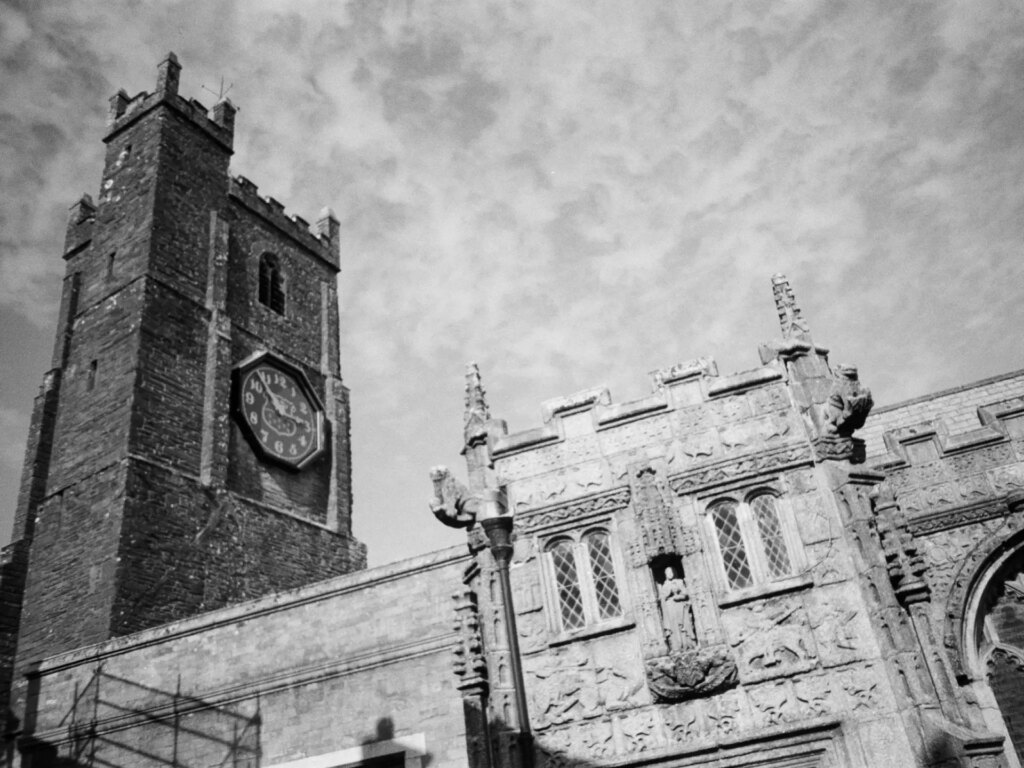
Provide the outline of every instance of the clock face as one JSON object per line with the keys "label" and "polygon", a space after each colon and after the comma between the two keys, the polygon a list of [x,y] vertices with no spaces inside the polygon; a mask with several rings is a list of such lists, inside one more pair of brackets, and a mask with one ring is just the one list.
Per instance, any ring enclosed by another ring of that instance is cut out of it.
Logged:
{"label": "clock face", "polygon": [[259,452],[267,458],[298,470],[320,453],[324,444],[324,429],[323,410],[304,376],[298,371],[268,356],[264,355],[239,368],[236,386],[236,410],[242,426]]}

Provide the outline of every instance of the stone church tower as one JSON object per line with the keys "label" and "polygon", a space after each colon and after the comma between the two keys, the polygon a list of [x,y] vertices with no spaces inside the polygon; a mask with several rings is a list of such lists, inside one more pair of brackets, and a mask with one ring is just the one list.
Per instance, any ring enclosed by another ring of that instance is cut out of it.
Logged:
{"label": "stone church tower", "polygon": [[[34,408],[12,543],[4,551],[0,613],[5,619],[4,688],[43,657],[365,567],[365,547],[351,536],[349,394],[340,377],[336,280],[339,269],[339,222],[328,210],[312,228],[272,198],[260,197],[253,182],[229,175],[235,107],[224,99],[211,110],[178,95],[180,64],[172,53],[159,66],[156,90],[130,97],[122,90],[111,99],[100,198],[83,197],[71,210],[63,256],[67,264],[53,359]],[[26,695],[15,682],[14,701]]]}

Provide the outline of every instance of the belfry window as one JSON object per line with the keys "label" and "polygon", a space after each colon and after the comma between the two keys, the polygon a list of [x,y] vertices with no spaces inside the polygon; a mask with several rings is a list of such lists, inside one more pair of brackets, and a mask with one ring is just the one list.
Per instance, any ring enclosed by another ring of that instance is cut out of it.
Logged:
{"label": "belfry window", "polygon": [[278,314],[284,315],[285,311],[285,279],[277,257],[269,253],[265,253],[260,257],[259,266],[259,290],[258,294],[259,302]]}
{"label": "belfry window", "polygon": [[750,495],[743,502],[732,499],[722,499],[711,504],[708,510],[714,539],[718,546],[722,571],[728,590],[735,590],[780,580],[795,575],[793,545],[787,542],[779,501],[774,494],[761,491]]}
{"label": "belfry window", "polygon": [[622,607],[616,575],[617,569],[613,555],[609,533],[602,529],[593,529],[579,537],[569,536],[556,539],[546,546],[546,560],[552,588],[552,623],[556,631],[571,632],[621,616]]}

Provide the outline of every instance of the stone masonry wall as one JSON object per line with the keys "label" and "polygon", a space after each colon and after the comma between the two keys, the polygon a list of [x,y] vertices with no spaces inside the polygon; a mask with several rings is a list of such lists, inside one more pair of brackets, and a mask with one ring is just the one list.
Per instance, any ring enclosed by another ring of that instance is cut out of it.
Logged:
{"label": "stone masonry wall", "polygon": [[52,658],[43,663],[34,693],[35,753],[52,759],[84,754],[109,766],[204,765],[274,765],[343,750],[370,750],[378,743],[423,741],[421,764],[443,768],[463,768],[466,764],[466,737],[461,704],[451,672],[451,590],[460,580],[467,558],[457,550],[447,550],[395,565],[341,577]]}

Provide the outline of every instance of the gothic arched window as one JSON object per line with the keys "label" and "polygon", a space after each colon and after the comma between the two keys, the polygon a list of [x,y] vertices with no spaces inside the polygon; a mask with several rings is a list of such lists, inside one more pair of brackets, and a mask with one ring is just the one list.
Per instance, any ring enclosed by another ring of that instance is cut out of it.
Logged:
{"label": "gothic arched window", "polygon": [[767,583],[792,576],[795,572],[794,557],[786,538],[778,500],[774,494],[758,490],[741,502],[731,499],[722,499],[713,503],[708,509],[721,560],[722,571],[729,590],[735,590]]}
{"label": "gothic arched window", "polygon": [[973,619],[974,639],[980,670],[1002,717],[1012,747],[1019,759],[1024,759],[1024,719],[1020,714],[1024,709],[1024,546],[1005,555],[992,571],[976,604],[977,612]]}
{"label": "gothic arched window", "polygon": [[259,287],[258,294],[259,302],[282,316],[285,312],[285,279],[277,257],[269,253],[265,253],[260,256],[259,267]]}
{"label": "gothic arched window", "polygon": [[546,559],[552,588],[553,602],[558,611],[552,611],[552,623],[557,631],[570,632],[622,616],[622,605],[617,580],[617,571],[609,532],[602,529],[592,529],[579,536],[564,536],[549,542],[545,548]]}

